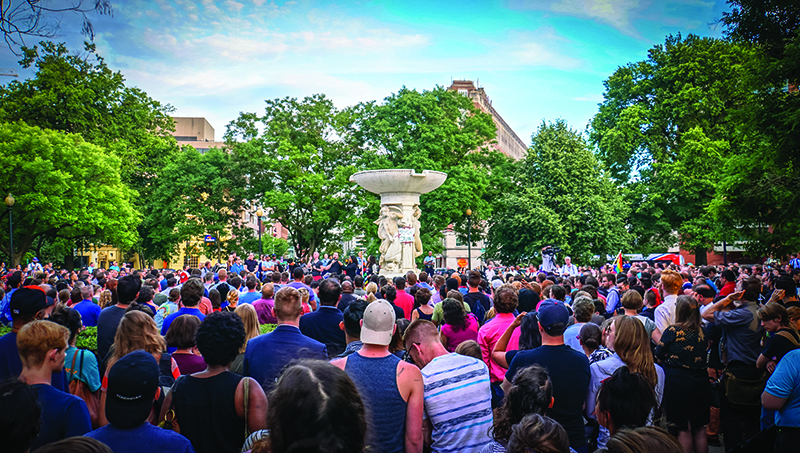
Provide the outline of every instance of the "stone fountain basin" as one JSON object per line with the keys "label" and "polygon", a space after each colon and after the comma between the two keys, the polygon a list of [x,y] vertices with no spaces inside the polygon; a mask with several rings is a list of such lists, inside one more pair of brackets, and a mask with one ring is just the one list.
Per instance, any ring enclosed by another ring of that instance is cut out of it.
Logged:
{"label": "stone fountain basin", "polygon": [[353,174],[349,180],[356,183],[365,189],[371,192],[380,194],[387,193],[400,193],[421,194],[430,192],[443,184],[447,177],[446,173],[437,171],[427,170],[417,173],[411,169],[386,169],[382,170],[373,170],[363,171]]}

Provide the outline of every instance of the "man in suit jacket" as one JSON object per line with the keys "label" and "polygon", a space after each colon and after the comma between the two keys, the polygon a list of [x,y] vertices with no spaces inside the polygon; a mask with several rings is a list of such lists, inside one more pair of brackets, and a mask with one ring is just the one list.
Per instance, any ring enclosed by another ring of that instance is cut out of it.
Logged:
{"label": "man in suit jacket", "polygon": [[325,344],[330,358],[336,357],[343,352],[346,346],[346,341],[344,333],[340,328],[340,324],[343,320],[343,312],[336,306],[341,297],[342,288],[336,278],[330,278],[321,282],[318,289],[318,295],[321,305],[317,311],[302,316],[299,323],[300,331],[307,336]]}
{"label": "man in suit jacket", "polygon": [[273,312],[277,320],[278,325],[273,332],[251,339],[247,345],[244,361],[244,375],[253,378],[260,383],[265,392],[269,392],[274,386],[284,367],[290,362],[296,359],[306,358],[326,360],[328,355],[325,345],[302,334],[299,328],[300,319],[302,314],[302,307],[300,295],[296,288],[284,287],[279,290],[275,296]]}

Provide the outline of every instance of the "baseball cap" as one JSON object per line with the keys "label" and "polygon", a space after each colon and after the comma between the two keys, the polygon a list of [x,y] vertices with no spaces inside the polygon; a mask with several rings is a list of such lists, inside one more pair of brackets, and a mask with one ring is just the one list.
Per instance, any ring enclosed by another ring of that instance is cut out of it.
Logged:
{"label": "baseball cap", "polygon": [[46,295],[43,289],[37,286],[26,286],[16,290],[12,295],[10,302],[10,309],[12,317],[17,315],[26,316],[32,316],[47,307]]}
{"label": "baseball cap", "polygon": [[390,344],[393,335],[396,318],[394,308],[389,302],[384,299],[379,299],[369,304],[364,312],[361,330],[361,341],[366,344],[384,345],[385,346]]}
{"label": "baseball cap", "polygon": [[564,303],[555,299],[547,299],[538,306],[538,316],[539,322],[544,328],[548,328],[557,323],[562,323],[566,325],[569,321],[569,311]]}
{"label": "baseball cap", "polygon": [[107,419],[116,427],[126,429],[137,427],[143,423],[149,415],[159,386],[159,369],[158,364],[152,355],[142,350],[137,350],[126,355],[117,361],[108,372],[107,396],[105,408]]}

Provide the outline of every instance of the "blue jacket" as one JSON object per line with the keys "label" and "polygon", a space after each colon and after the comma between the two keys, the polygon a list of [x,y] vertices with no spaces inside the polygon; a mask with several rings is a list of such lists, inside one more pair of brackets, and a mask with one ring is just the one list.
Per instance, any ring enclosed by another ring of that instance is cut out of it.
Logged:
{"label": "blue jacket", "polygon": [[251,339],[247,344],[244,360],[244,375],[251,377],[261,384],[265,392],[269,392],[274,386],[283,368],[290,362],[296,359],[305,358],[327,360],[327,350],[325,345],[302,334],[299,328],[285,324],[276,327],[275,331]]}
{"label": "blue jacket", "polygon": [[81,315],[82,321],[83,326],[87,327],[92,326],[97,326],[97,322],[101,309],[98,305],[94,304],[93,300],[83,300],[79,303],[74,305],[73,309],[77,310]]}
{"label": "blue jacket", "polygon": [[326,345],[327,351],[330,357],[335,357],[342,353],[346,346],[345,332],[338,326],[343,320],[343,313],[339,308],[330,306],[320,306],[317,311],[303,315],[300,319],[300,331],[305,335]]}

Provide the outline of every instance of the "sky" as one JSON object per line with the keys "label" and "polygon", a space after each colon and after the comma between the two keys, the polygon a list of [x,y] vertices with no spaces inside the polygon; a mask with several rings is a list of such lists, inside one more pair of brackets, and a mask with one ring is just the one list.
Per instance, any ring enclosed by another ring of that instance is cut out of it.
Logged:
{"label": "sky", "polygon": [[[724,1],[684,0],[651,1],[639,0],[366,1],[172,0],[127,0],[113,2],[113,17],[89,14],[95,29],[97,50],[112,70],[121,71],[128,84],[143,89],[151,97],[175,108],[174,116],[205,117],[214,128],[217,141],[221,139],[227,124],[243,112],[263,113],[264,100],[324,93],[339,108],[365,101],[380,101],[403,87],[425,91],[439,85],[448,87],[453,79],[471,79],[484,88],[493,105],[523,141],[529,145],[531,136],[542,123],[564,118],[572,128],[583,132],[603,99],[603,83],[618,67],[647,58],[647,51],[671,34],[721,37],[724,28],[716,22],[728,8]],[[64,15],[57,41],[67,42],[69,49],[81,50],[80,19],[73,15]],[[22,79],[33,75],[19,68],[16,57],[6,48],[0,46],[0,68],[13,69]]]}

